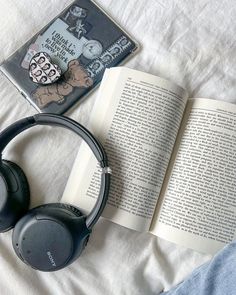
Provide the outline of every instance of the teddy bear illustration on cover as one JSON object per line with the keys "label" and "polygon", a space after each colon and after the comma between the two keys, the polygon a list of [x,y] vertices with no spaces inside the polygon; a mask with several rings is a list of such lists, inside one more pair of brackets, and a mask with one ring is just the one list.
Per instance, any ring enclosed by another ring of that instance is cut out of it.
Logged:
{"label": "teddy bear illustration on cover", "polygon": [[39,108],[42,109],[52,102],[56,102],[57,104],[61,104],[65,102],[65,97],[71,93],[76,87],[87,88],[91,87],[93,85],[93,81],[87,72],[77,59],[70,61],[68,65],[68,70],[64,74],[64,76],[62,80],[50,85],[46,86],[39,86],[32,94],[32,96]]}

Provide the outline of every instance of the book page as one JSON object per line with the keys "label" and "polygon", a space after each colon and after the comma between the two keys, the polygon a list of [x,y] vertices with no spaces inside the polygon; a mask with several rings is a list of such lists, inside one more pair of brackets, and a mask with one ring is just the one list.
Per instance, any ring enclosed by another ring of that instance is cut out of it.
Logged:
{"label": "book page", "polygon": [[214,254],[226,244],[230,242],[235,238],[236,224],[236,187],[235,183],[236,175],[236,105],[208,99],[191,99],[188,104],[185,116],[177,142],[178,147],[173,154],[173,156],[162,193],[163,199],[160,204],[152,224],[151,231],[158,236],[168,240],[205,253]]}
{"label": "book page", "polygon": [[[111,188],[109,198],[103,216],[121,225],[140,231],[144,231],[149,229],[151,221],[162,184],[186,104],[187,94],[183,89],[176,85],[158,77],[126,68],[114,68],[107,70],[101,86],[98,98],[90,119],[89,129],[103,144],[108,155],[109,162],[112,172]],[[87,211],[91,210],[97,198],[100,182],[100,175],[98,168],[97,161],[88,149],[84,142],[80,148],[63,196],[63,201],[71,203]]]}

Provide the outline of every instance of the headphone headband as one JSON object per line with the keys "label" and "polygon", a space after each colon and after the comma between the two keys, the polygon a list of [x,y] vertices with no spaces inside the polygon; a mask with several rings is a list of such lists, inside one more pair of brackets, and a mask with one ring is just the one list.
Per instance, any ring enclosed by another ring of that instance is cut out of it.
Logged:
{"label": "headphone headband", "polygon": [[39,114],[19,120],[8,127],[4,131],[0,133],[0,162],[2,159],[2,153],[5,148],[10,141],[19,134],[24,131],[34,126],[41,125],[48,125],[57,126],[69,129],[79,135],[88,145],[94,154],[100,165],[102,169],[101,179],[101,183],[99,195],[95,204],[91,212],[87,215],[86,224],[89,229],[96,223],[102,212],[105,206],[108,197],[110,181],[110,170],[108,166],[108,162],[107,157],[105,151],[102,146],[99,142],[87,129],[77,122],[69,118],[60,115],[50,114],[45,113],[43,114]]}
{"label": "headphone headband", "polygon": [[105,152],[102,146],[87,129],[77,122],[69,118],[62,116],[51,114],[43,113],[45,114],[37,114],[33,116],[22,119],[17,121],[5,129],[0,135],[0,156],[4,149],[11,140],[23,131],[28,129],[34,126],[41,125],[51,125],[66,128],[78,134],[87,143],[102,167],[107,167],[107,157]]}

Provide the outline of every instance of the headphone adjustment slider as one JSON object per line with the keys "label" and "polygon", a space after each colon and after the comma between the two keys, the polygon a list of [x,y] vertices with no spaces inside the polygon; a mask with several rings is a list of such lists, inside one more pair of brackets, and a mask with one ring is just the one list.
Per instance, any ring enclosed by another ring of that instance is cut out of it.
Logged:
{"label": "headphone adjustment slider", "polygon": [[104,174],[112,174],[112,169],[109,167],[104,167],[102,168],[101,169],[101,173]]}

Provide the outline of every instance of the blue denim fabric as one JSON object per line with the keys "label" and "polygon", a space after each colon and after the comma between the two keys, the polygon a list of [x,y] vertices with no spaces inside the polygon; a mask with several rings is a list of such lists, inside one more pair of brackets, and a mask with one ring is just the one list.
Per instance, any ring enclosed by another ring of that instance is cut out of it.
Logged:
{"label": "blue denim fabric", "polygon": [[198,268],[183,282],[178,285],[174,288],[167,292],[161,293],[163,295],[200,295],[236,295],[236,242],[232,242],[218,253],[211,261],[203,265]]}

